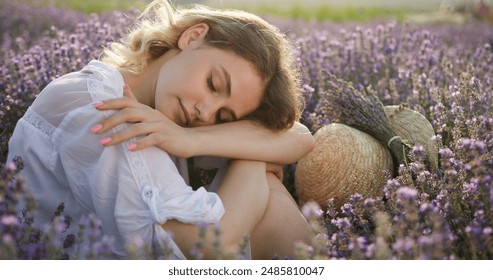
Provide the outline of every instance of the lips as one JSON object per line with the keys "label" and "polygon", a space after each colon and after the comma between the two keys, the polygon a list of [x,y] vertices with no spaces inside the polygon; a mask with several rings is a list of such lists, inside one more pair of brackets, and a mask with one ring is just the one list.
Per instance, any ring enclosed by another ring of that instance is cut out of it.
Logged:
{"label": "lips", "polygon": [[185,119],[183,120],[181,121],[183,121],[185,126],[189,126],[191,123],[190,118],[188,112],[185,108],[181,101],[179,102]]}

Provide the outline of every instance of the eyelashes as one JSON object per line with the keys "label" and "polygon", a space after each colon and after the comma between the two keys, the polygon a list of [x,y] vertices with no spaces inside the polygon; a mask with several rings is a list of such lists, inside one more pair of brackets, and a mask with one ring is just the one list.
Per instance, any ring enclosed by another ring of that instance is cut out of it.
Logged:
{"label": "eyelashes", "polygon": [[226,121],[222,119],[221,115],[221,111],[218,111],[216,114],[216,123],[221,124],[221,123],[225,123]]}
{"label": "eyelashes", "polygon": [[216,114],[216,123],[222,123],[231,122],[237,120],[234,114],[230,110],[224,109],[220,109]]}
{"label": "eyelashes", "polygon": [[[223,109],[221,109],[216,112],[215,119],[216,117],[216,123],[224,123],[233,121],[236,119],[234,115],[231,111]],[[210,74],[207,79],[206,84],[207,82],[207,87],[211,90],[213,94],[217,94],[218,93],[217,89],[214,85],[213,80],[213,76],[214,75]]]}
{"label": "eyelashes", "polygon": [[212,79],[212,75],[210,75],[207,79],[207,85],[210,90],[214,92],[216,92],[216,88],[214,86]]}

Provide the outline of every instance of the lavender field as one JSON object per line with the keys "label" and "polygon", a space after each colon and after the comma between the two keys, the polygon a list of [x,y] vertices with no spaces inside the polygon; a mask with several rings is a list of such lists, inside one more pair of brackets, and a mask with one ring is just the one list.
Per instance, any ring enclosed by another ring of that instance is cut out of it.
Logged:
{"label": "lavender field", "polygon": [[[303,206],[302,211],[319,234],[311,245],[298,248],[300,259],[493,259],[493,24],[474,19],[460,25],[418,25],[390,22],[350,23],[314,22],[266,17],[269,21],[284,31],[297,47],[297,55],[303,70],[303,91],[306,101],[302,122],[314,132],[319,128],[333,121],[324,102],[333,89],[328,82],[337,79],[352,83],[356,90],[372,89],[384,105],[404,104],[426,116],[435,130],[434,141],[439,148],[439,169],[433,172],[427,170],[422,159],[423,147],[417,146],[411,150],[416,161],[399,167],[397,176],[390,176],[379,197],[366,197],[356,194],[339,209],[331,207],[323,213],[317,205],[309,203]],[[136,14],[135,10],[109,12],[89,15],[70,10],[46,6],[42,8],[3,0],[0,4],[0,152],[1,162],[5,162],[9,138],[16,123],[42,88],[50,81],[63,74],[78,70],[90,60],[98,57],[102,47],[122,36]],[[99,221],[94,216],[79,222],[63,215],[63,205],[55,211],[52,227],[41,230],[32,226],[31,208],[21,212],[15,212],[18,197],[24,190],[22,180],[11,180],[23,166],[21,159],[0,166],[0,259],[49,259],[106,258],[112,241],[101,236]],[[296,198],[293,180],[295,166],[286,166],[285,183]],[[81,228],[79,236],[67,235],[63,232],[68,226]],[[70,247],[79,242],[89,244],[87,250],[72,252]]]}

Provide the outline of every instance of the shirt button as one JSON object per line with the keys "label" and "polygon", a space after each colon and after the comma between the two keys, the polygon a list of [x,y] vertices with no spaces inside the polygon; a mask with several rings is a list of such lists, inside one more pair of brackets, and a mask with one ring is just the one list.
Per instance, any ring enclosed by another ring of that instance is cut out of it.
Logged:
{"label": "shirt button", "polygon": [[147,185],[145,186],[144,187],[143,192],[145,197],[150,198],[153,196],[153,191],[151,186]]}

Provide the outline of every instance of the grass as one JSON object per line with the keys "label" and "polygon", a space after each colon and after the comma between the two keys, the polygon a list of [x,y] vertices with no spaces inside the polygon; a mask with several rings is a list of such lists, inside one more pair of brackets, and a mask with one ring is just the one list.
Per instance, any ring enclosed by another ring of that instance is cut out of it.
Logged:
{"label": "grass", "polygon": [[[380,6],[367,6],[363,7],[351,6],[338,6],[322,4],[316,5],[289,4],[283,8],[278,5],[265,2],[267,4],[243,5],[237,7],[233,5],[227,8],[236,8],[246,10],[261,15],[270,15],[285,18],[291,18],[322,21],[327,20],[338,22],[351,20],[352,21],[365,21],[383,18],[401,21],[413,11],[409,9]],[[23,0],[23,1],[41,5],[52,4],[59,7],[65,7],[80,11],[87,13],[97,13],[114,10],[125,10],[132,7],[142,10],[149,1],[143,0],[47,0]]]}
{"label": "grass", "polygon": [[128,0],[124,1],[112,0],[83,0],[85,1],[77,0],[57,0],[56,2],[60,5],[64,5],[73,9],[89,13],[94,12],[98,12],[114,10],[124,10],[130,7],[135,7],[140,9],[144,7],[148,3],[143,0]]}
{"label": "grass", "polygon": [[412,12],[407,9],[403,9],[382,7],[365,7],[343,6],[339,7],[326,5],[322,5],[315,7],[307,7],[299,5],[294,5],[286,9],[281,9],[278,7],[266,4],[247,9],[257,14],[270,15],[286,18],[323,21],[328,20],[336,22],[349,21],[358,21],[362,22],[377,19],[392,19],[401,21]]}
{"label": "grass", "polygon": [[[22,0],[23,2],[32,3],[38,5],[46,5],[50,4],[59,7],[64,7],[83,12],[88,13],[98,13],[106,11],[119,10],[125,10],[131,7],[134,7],[142,10],[149,1],[143,0]],[[7,0],[1,0],[4,1],[9,1]]]}
{"label": "grass", "polygon": [[[376,0],[375,5],[365,4],[350,1],[345,4],[335,5],[336,1],[299,1],[291,0],[281,4],[277,1],[258,1],[248,2],[228,1],[185,1],[173,0],[176,4],[185,3],[198,2],[214,7],[242,9],[260,15],[268,15],[283,18],[324,21],[342,22],[347,21],[363,22],[375,20],[394,20],[398,22],[403,22],[409,20],[414,20],[418,16],[425,16],[428,21],[430,17],[434,18],[436,13],[435,8],[421,4],[410,7],[396,2],[391,5],[384,1]],[[125,10],[132,7],[142,10],[151,0],[21,0],[41,6],[50,4],[60,7],[64,7],[87,13],[100,13],[105,11],[118,10]],[[435,10],[435,14],[430,12]],[[0,0],[2,2],[7,0]],[[223,4],[215,3],[219,2]]]}

